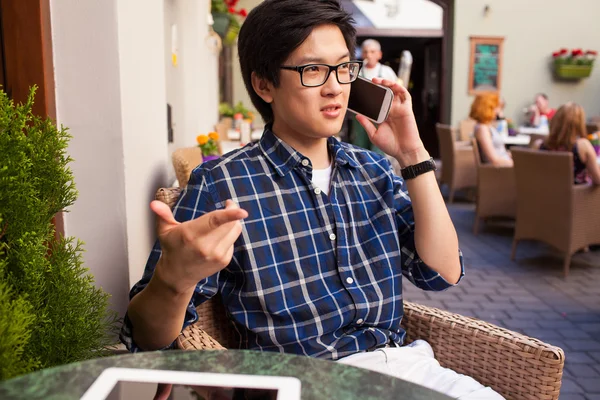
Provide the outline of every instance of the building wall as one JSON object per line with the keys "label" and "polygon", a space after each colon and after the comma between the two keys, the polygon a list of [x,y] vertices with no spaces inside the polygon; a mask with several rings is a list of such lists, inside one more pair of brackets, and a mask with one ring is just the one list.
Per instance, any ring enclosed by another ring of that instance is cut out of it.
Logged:
{"label": "building wall", "polygon": [[[558,0],[490,0],[483,2],[479,0],[455,0],[453,75],[452,112],[452,124],[456,124],[468,115],[473,97],[468,95],[467,86],[469,67],[469,36],[499,36],[505,38],[504,49],[501,94],[507,101],[506,114],[517,122],[522,122],[523,116],[521,110],[532,102],[536,93],[543,92],[549,95],[551,106],[557,107],[568,101],[578,102],[584,107],[588,115],[600,115],[600,71],[597,65],[589,78],[574,82],[560,82],[554,80],[551,69],[551,54],[561,47],[600,50],[600,41],[597,31],[597,20],[600,13],[600,3],[596,0],[571,0],[568,4]],[[488,15],[484,16],[484,8],[486,4],[491,7]]]}
{"label": "building wall", "polygon": [[[65,215],[65,233],[85,241],[84,262],[96,279],[97,284],[111,294],[113,307],[122,315],[127,307],[129,289],[140,277],[155,238],[154,217],[148,206],[158,188],[170,185],[174,178],[170,158],[172,148],[194,145],[197,132],[211,130],[217,120],[218,95],[217,58],[206,45],[208,0],[99,0],[75,1],[51,0],[51,14],[57,117],[59,123],[69,128],[73,136],[69,148],[79,198]],[[179,100],[180,119],[175,146],[168,147],[166,114],[167,90],[165,47],[169,46],[165,29],[165,1],[173,2],[173,14],[182,25],[179,29],[181,86],[176,95]]]}
{"label": "building wall", "polygon": [[74,1],[51,0],[51,21],[55,77],[57,117],[58,123],[68,127],[73,137],[69,146],[69,153],[74,160],[71,164],[79,197],[64,218],[66,235],[76,237],[85,242],[84,262],[95,276],[97,284],[112,294],[112,305],[122,313],[127,300],[128,278],[127,229],[125,191],[124,146],[122,138],[121,87],[118,47],[118,26],[116,1],[92,0],[84,2]]}

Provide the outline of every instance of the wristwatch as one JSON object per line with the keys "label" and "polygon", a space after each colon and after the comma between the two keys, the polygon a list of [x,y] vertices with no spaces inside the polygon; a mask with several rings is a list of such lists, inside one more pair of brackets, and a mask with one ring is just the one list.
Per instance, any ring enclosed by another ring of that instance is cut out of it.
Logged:
{"label": "wristwatch", "polygon": [[419,163],[414,165],[411,165],[401,169],[401,174],[403,179],[406,180],[413,179],[418,176],[427,172],[432,171],[436,171],[437,169],[436,165],[432,157],[430,159]]}

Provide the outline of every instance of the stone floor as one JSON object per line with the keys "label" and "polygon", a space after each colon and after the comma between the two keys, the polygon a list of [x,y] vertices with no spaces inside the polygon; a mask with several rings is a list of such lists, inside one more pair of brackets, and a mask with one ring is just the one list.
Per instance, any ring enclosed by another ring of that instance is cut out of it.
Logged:
{"label": "stone floor", "polygon": [[448,206],[457,230],[461,248],[465,257],[466,274],[462,282],[455,288],[439,293],[421,291],[409,283],[405,284],[405,299],[478,318],[539,339],[562,348],[567,356],[560,399],[600,399],[600,248],[574,255],[568,279],[563,277],[562,256],[550,247],[539,242],[523,242],[518,245],[516,263],[510,260],[513,226],[509,221],[483,224],[477,237],[472,234],[474,204],[458,203]]}

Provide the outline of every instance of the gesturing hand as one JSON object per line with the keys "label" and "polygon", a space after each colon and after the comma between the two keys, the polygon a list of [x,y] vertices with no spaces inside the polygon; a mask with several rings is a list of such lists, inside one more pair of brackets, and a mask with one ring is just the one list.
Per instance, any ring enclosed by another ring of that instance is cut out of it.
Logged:
{"label": "gesturing hand", "polygon": [[164,202],[154,201],[150,204],[151,209],[157,216],[157,232],[162,250],[162,255],[156,270],[163,282],[177,292],[185,292],[194,286],[201,280],[216,273],[227,266],[231,260],[233,253],[233,245],[242,231],[242,226],[240,221],[248,216],[248,212],[238,207],[232,200],[227,200],[225,209],[213,211],[193,220],[181,223],[176,221],[171,210]]}

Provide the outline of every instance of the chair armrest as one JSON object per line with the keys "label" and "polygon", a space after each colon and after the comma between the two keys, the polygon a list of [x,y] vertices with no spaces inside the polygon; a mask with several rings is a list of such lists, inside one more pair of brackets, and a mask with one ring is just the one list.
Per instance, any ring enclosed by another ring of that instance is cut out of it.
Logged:
{"label": "chair armrest", "polygon": [[512,166],[494,166],[490,164],[482,164],[478,166],[479,185],[493,186],[497,188],[510,188],[512,196],[516,198],[516,188],[515,171]]}
{"label": "chair armrest", "polygon": [[484,385],[489,386],[507,398],[520,399],[558,399],[565,358],[563,350],[530,337],[478,320],[430,307],[404,301],[404,313],[403,324],[407,333],[407,343],[420,338],[430,343],[440,364],[455,371],[472,377]]}
{"label": "chair armrest", "polygon": [[196,323],[188,326],[187,328],[183,330],[176,340],[177,348],[183,350],[227,350],[222,345],[203,330]]}
{"label": "chair armrest", "polygon": [[467,166],[475,168],[475,161],[473,148],[470,144],[469,146],[465,145],[466,146],[457,147],[455,150],[455,155],[456,159],[457,167]]}
{"label": "chair armrest", "polygon": [[182,188],[178,187],[171,187],[169,188],[159,188],[155,195],[155,199],[161,201],[166,204],[172,209],[179,197],[182,190]]}

